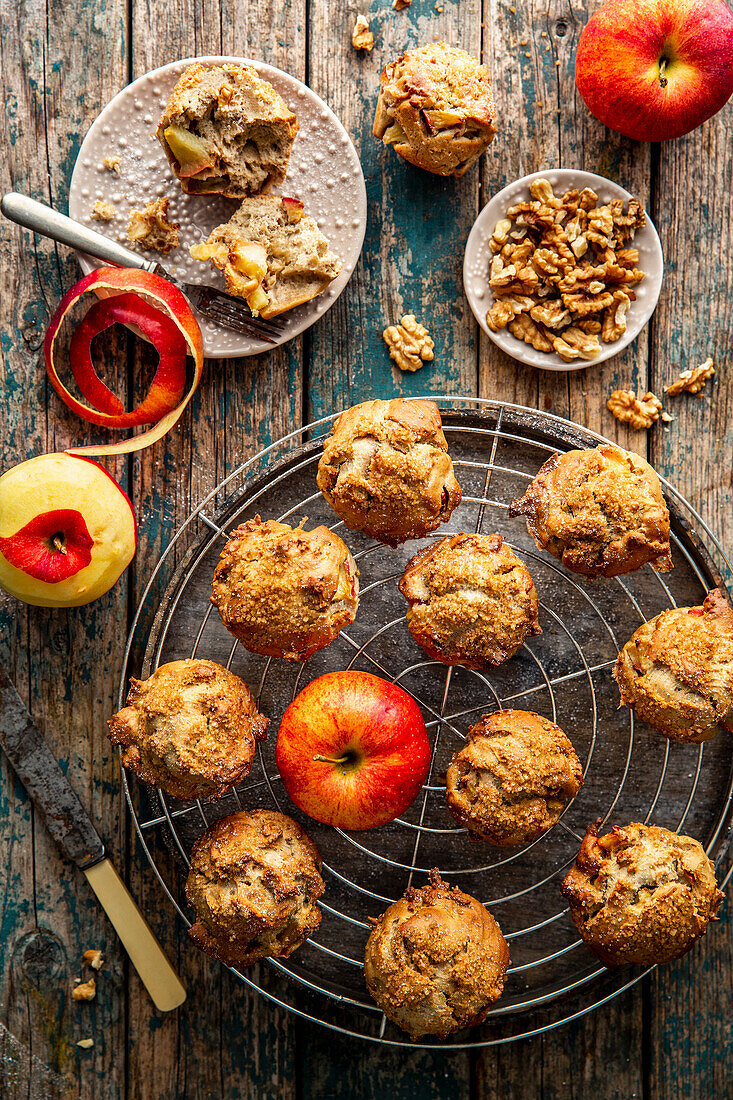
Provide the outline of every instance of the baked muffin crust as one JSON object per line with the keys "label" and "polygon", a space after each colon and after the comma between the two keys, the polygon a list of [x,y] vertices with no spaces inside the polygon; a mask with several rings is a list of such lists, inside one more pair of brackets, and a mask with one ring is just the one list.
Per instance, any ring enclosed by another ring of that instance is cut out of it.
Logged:
{"label": "baked muffin crust", "polygon": [[715,881],[713,866],[697,840],[659,827],[633,823],[624,827],[615,827],[606,836],[598,838],[598,825],[590,826],[582,843],[575,867],[568,872],[562,884],[562,891],[568,899],[572,918],[586,946],[608,966],[631,964],[647,966],[672,960],[683,956],[705,932],[724,898]]}
{"label": "baked muffin crust", "polygon": [[160,665],[146,681],[131,678],[126,707],[109,719],[109,741],[123,747],[122,761],[142,782],[159,787],[180,800],[218,798],[246,777],[250,772],[257,740],[265,735],[269,722],[258,711],[249,689],[239,677],[215,662],[202,659],[186,659]]}
{"label": "baked muffin crust", "polygon": [[544,717],[529,711],[504,710],[484,716],[469,729],[467,743],[454,754],[447,771],[447,799],[450,812],[459,823],[467,828],[472,837],[500,846],[526,844],[548,830],[556,823],[568,800],[576,795],[583,781],[582,767],[570,741],[559,727]]}
{"label": "baked muffin crust", "polygon": [[719,590],[715,589],[708,593],[701,607],[668,609],[637,630],[618,656],[614,671],[623,703],[633,708],[639,718],[670,739],[693,744],[712,739],[722,728],[733,732],[733,611]]}
{"label": "baked muffin crust", "polygon": [[496,109],[491,95],[489,69],[464,51],[441,42],[435,42],[406,52],[383,69],[373,129],[374,136],[391,145],[403,159],[430,172],[443,176],[462,176],[490,144],[496,133]]}
{"label": "baked muffin crust", "polygon": [[221,819],[208,829],[194,845],[185,896],[198,917],[188,932],[194,943],[214,958],[228,965],[246,967],[265,957],[286,957],[299,947],[320,924],[321,916],[316,902],[325,889],[321,874],[321,860],[316,846],[299,825],[285,814],[264,810],[234,813]]}
{"label": "baked muffin crust", "polygon": [[231,198],[241,198],[265,190],[284,181],[298,124],[295,116],[272,86],[251,67],[229,63],[210,65],[196,63],[185,70],[174,87],[156,133],[183,191],[190,194],[221,194]]}
{"label": "baked muffin crust", "polygon": [[349,549],[340,538],[323,525],[308,531],[271,520],[262,522],[259,516],[236,529],[230,536],[214,573],[211,598],[228,630],[251,652],[302,661],[335,639],[342,628],[354,621],[358,605],[358,570]]}
{"label": "baked muffin crust", "polygon": [[450,888],[434,869],[427,885],[419,889],[411,888],[378,919],[373,920],[373,928],[366,946],[364,972],[370,994],[387,1016],[414,1039],[430,1034],[445,1038],[455,1031],[481,1023],[502,991],[509,962],[509,949],[497,923],[480,902],[456,887]]}
{"label": "baked muffin crust", "polygon": [[317,484],[329,504],[346,525],[382,542],[395,546],[409,539],[423,537],[448,520],[461,499],[461,490],[455,478],[437,405],[431,401],[394,399],[367,401],[346,410],[336,419],[331,437],[326,441],[318,469]]}
{"label": "baked muffin crust", "polygon": [[526,636],[540,634],[537,594],[531,575],[499,535],[460,534],[447,537],[419,552],[408,564],[398,587],[410,604],[407,614],[408,627],[415,641],[434,659],[471,668],[486,669],[501,664],[516,653]]}
{"label": "baked muffin crust", "polygon": [[633,572],[649,562],[659,573],[671,569],[669,515],[656,473],[643,458],[613,445],[604,444],[590,450],[574,450],[552,456],[541,468],[524,495],[510,505],[509,516],[525,515],[528,529],[538,546],[554,555],[571,571],[590,577],[613,576]]}

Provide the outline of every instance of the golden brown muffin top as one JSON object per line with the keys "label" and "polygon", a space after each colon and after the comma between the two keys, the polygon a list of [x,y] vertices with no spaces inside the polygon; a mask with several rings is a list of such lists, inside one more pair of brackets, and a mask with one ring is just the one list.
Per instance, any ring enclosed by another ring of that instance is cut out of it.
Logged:
{"label": "golden brown muffin top", "polygon": [[109,719],[109,738],[112,744],[123,746],[122,761],[143,782],[157,786],[180,800],[218,798],[249,774],[257,740],[265,735],[269,722],[258,711],[248,687],[239,677],[215,662],[202,659],[185,659],[161,665],[144,682],[131,678],[126,707]]}
{"label": "golden brown muffin top", "polygon": [[494,918],[477,900],[456,887],[450,888],[434,869],[428,884],[420,889],[410,888],[375,921],[365,951],[365,977],[370,993],[386,1015],[415,1039],[428,1034],[444,1038],[453,1032],[482,1022],[492,1004],[501,994],[509,961],[508,946]]}
{"label": "golden brown muffin top", "polygon": [[431,401],[394,399],[367,401],[346,410],[336,420],[331,437],[326,441],[318,469],[317,484],[327,501],[348,527],[357,529],[374,538],[392,545],[428,534],[448,519],[462,497],[456,481],[437,405]]}
{"label": "golden brown muffin top", "polygon": [[705,931],[710,920],[714,919],[723,897],[716,885],[713,866],[698,841],[657,826],[633,823],[624,827],[615,827],[605,837],[598,837],[598,825],[590,826],[582,843],[575,866],[565,877],[561,888],[569,901],[572,917],[586,945],[607,965],[635,964],[646,966],[675,959],[686,953]]}
{"label": "golden brown muffin top", "polygon": [[538,545],[560,559],[569,570],[591,577],[612,576],[632,572],[648,562],[660,573],[671,568],[669,515],[656,473],[643,458],[613,445],[603,444],[593,449],[575,450],[553,455],[541,468],[522,498],[511,503],[509,515],[526,515],[528,529]]}
{"label": "golden brown muffin top", "polygon": [[624,647],[617,660],[615,671],[623,702],[633,707],[642,719],[670,738],[695,743],[711,738],[723,728],[733,728],[733,610],[719,590],[715,589],[708,593],[701,607],[669,609],[641,626]]}
{"label": "golden brown muffin top", "polygon": [[310,531],[271,520],[263,522],[257,517],[234,530],[226,545],[214,573],[211,598],[228,630],[249,650],[265,655],[301,660],[331,642],[343,627],[354,620],[358,603],[358,571],[348,548],[338,536],[322,525]]}
{"label": "golden brown muffin top", "polygon": [[315,903],[325,889],[321,874],[321,860],[316,846],[301,827],[289,817],[276,811],[255,810],[233,814],[219,820],[207,830],[194,845],[185,896],[199,917],[190,930],[191,938],[207,953],[229,965],[248,966],[263,957],[286,957],[301,944],[320,924],[320,913]]}
{"label": "golden brown muffin top", "polygon": [[527,636],[540,634],[537,595],[531,575],[498,534],[482,535],[464,533],[444,538],[417,554],[408,564],[398,587],[410,604],[407,614],[408,627],[416,640],[434,659],[475,668],[486,668],[500,664],[514,654]]}
{"label": "golden brown muffin top", "polygon": [[447,771],[447,796],[449,808],[456,820],[476,836],[496,845],[515,845],[525,843],[542,834],[555,824],[568,800],[576,795],[583,781],[582,767],[569,740],[560,728],[543,716],[530,712],[515,710],[502,710],[483,717],[469,729],[467,743],[455,753]]}
{"label": "golden brown muffin top", "polygon": [[493,128],[496,112],[491,92],[490,75],[488,68],[466,52],[443,42],[434,42],[405,53],[385,66],[381,79],[383,87],[393,102],[407,101],[417,109],[432,109],[460,112],[465,119]]}

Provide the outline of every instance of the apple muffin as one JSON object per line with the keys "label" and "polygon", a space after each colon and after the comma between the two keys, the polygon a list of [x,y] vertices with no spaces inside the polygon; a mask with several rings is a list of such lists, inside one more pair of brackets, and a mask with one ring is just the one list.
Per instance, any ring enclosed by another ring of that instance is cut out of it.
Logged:
{"label": "apple muffin", "polygon": [[733,732],[733,610],[718,589],[710,591],[701,606],[669,609],[642,625],[626,644],[617,659],[614,672],[623,703],[631,707],[639,718],[671,740],[696,744],[712,738],[723,729]]}
{"label": "apple muffin", "polygon": [[446,794],[449,810],[458,823],[464,826],[472,837],[499,846],[513,846],[530,842],[550,829],[557,821],[569,799],[575,796],[583,782],[582,767],[570,741],[560,728],[539,714],[517,710],[502,710],[483,717],[469,729],[466,744],[454,754],[447,770]]}
{"label": "apple muffin", "polygon": [[201,261],[209,261],[224,274],[228,293],[245,299],[253,314],[269,319],[318,297],[341,271],[342,263],[330,250],[329,244],[312,218],[305,214],[302,201],[285,197],[262,195],[244,200],[229,221],[216,227],[205,241],[190,248],[191,257]]}
{"label": "apple muffin", "polygon": [[394,399],[367,401],[344,411],[335,422],[332,435],[326,442],[318,467],[317,484],[329,504],[346,525],[388,545],[395,546],[407,540],[423,537],[448,520],[461,499],[461,491],[455,477],[437,405],[431,401]]}
{"label": "apple muffin", "polygon": [[286,957],[302,945],[320,924],[321,915],[316,903],[324,891],[321,859],[315,844],[295,821],[280,812],[260,810],[235,813],[221,819],[205,831],[194,846],[186,886],[186,898],[198,918],[188,931],[194,943],[212,957],[230,966],[248,967],[264,957]]}
{"label": "apple muffin", "polygon": [[414,1039],[431,1034],[443,1039],[455,1031],[480,1024],[502,992],[509,961],[509,949],[497,922],[479,901],[455,887],[450,888],[434,869],[427,885],[419,889],[410,888],[377,919],[372,918],[372,930],[366,946],[364,966],[365,980],[371,996],[388,1017]]}
{"label": "apple muffin", "polygon": [[402,158],[416,166],[440,176],[462,176],[487,148],[496,134],[496,110],[492,96],[488,68],[462,50],[438,41],[406,52],[384,67],[372,133],[386,145],[391,145]]}
{"label": "apple muffin", "polygon": [[657,826],[632,823],[624,827],[614,827],[606,836],[598,837],[598,825],[588,827],[575,864],[561,884],[569,903],[571,916],[584,943],[607,967],[629,964],[648,966],[677,959],[688,952],[714,919],[724,895],[717,888],[712,864],[698,841]]}
{"label": "apple muffin", "polygon": [[554,555],[571,571],[593,578],[601,576],[609,577],[632,572],[649,562],[658,573],[671,569],[669,515],[656,472],[642,457],[610,444],[604,444],[592,449],[575,450],[553,455],[541,468],[524,495],[510,504],[509,515],[526,517],[528,529],[538,547]]}
{"label": "apple muffin", "polygon": [[161,665],[143,682],[132,677],[125,707],[110,719],[108,737],[112,744],[122,747],[122,763],[144,783],[156,786],[181,800],[218,798],[249,775],[257,741],[264,736],[269,723],[258,711],[248,687],[239,677],[215,662],[203,659],[185,659]]}
{"label": "apple muffin", "polygon": [[241,198],[258,193],[284,181],[293,143],[298,130],[296,117],[273,87],[251,67],[228,63],[208,65],[198,63],[188,67],[178,80],[158,125],[156,135],[184,192],[190,194],[221,194],[230,198]]}
{"label": "apple muffin", "polygon": [[476,669],[487,669],[501,664],[515,654],[527,636],[540,634],[537,593],[530,573],[499,535],[458,534],[444,538],[421,551],[410,560],[399,583],[399,589],[408,601],[407,625],[414,639],[432,659]]}
{"label": "apple muffin", "polygon": [[263,655],[301,661],[332,642],[343,628],[354,621],[358,606],[358,570],[349,549],[339,537],[323,525],[309,531],[275,521],[262,522],[259,516],[234,530],[224,548],[214,574],[211,601],[216,607],[225,626],[247,650]]}

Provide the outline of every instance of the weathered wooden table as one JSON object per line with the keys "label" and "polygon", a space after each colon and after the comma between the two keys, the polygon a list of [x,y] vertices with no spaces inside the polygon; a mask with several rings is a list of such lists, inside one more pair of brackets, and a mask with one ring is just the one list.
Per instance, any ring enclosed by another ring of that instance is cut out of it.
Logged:
{"label": "weathered wooden table", "polygon": [[[165,441],[113,469],[133,498],[141,526],[136,562],[113,591],[93,605],[70,612],[25,608],[0,594],[0,654],[41,725],[48,723],[53,747],[189,987],[189,1001],[178,1013],[157,1016],[81,875],[64,864],[4,762],[0,798],[0,1004],[4,1023],[21,1045],[19,1078],[42,1076],[31,1055],[60,1075],[70,1096],[162,1100],[175,1097],[560,1097],[724,1097],[733,1089],[731,909],[689,958],[664,969],[591,1017],[543,1037],[471,1055],[409,1054],[342,1039],[275,1010],[190,946],[135,843],[120,791],[119,763],[105,738],[105,719],[113,709],[127,622],[155,558],[190,507],[239,461],[296,425],[368,397],[432,392],[500,397],[569,417],[642,452],[681,489],[728,544],[732,541],[733,390],[728,372],[733,321],[733,112],[730,107],[689,137],[659,148],[631,143],[596,124],[574,91],[573,52],[591,5],[510,0],[415,0],[406,12],[372,0],[373,54],[355,54],[349,40],[357,8],[321,0],[241,0],[75,0],[3,0],[3,189],[16,189],[65,209],[69,178],[80,143],[97,111],[131,78],[177,57],[220,52],[261,58],[307,81],[344,121],[362,159],[370,200],[364,256],[344,296],[307,336],[266,357],[209,364],[191,409]],[[597,171],[622,183],[645,201],[661,234],[667,268],[660,303],[650,325],[626,352],[600,367],[564,375],[525,370],[480,336],[461,289],[462,248],[477,211],[490,194],[520,174],[557,165]],[[402,49],[439,36],[485,58],[493,72],[501,132],[480,165],[460,181],[441,181],[400,163],[370,137],[380,67]],[[32,455],[97,438],[57,400],[46,381],[40,349],[50,312],[79,271],[72,255],[3,223],[1,468]],[[605,397],[617,386],[656,390],[712,354],[719,374],[701,398],[677,398],[674,423],[640,434],[623,431],[605,410]],[[436,342],[436,359],[416,375],[396,376],[381,340],[382,327],[405,310],[425,319]],[[123,338],[105,364],[114,388],[133,398],[148,376]],[[82,949],[101,946],[107,960],[92,1004],[70,1001]],[[94,1049],[81,1052],[75,1041],[93,1036]],[[32,1096],[20,1084],[9,1096]]]}

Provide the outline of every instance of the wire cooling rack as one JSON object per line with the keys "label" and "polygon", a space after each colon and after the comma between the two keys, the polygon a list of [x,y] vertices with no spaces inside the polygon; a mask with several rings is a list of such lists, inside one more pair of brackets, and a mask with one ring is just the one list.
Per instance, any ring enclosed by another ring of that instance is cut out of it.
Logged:
{"label": "wire cooling rack", "polygon": [[[719,881],[726,882],[733,807],[730,739],[725,734],[699,747],[671,744],[618,706],[618,691],[610,673],[618,651],[640,624],[669,606],[698,604],[710,587],[725,586],[733,571],[721,545],[692,507],[668,483],[664,485],[671,514],[674,571],[661,576],[648,567],[628,576],[591,582],[569,573],[555,559],[537,550],[521,519],[509,519],[507,509],[552,452],[602,443],[600,436],[554,416],[491,400],[437,398],[463,499],[450,522],[432,537],[463,531],[499,532],[529,568],[539,593],[542,635],[528,640],[515,658],[489,673],[449,667],[428,659],[409,634],[397,583],[407,561],[426,540],[391,550],[343,527],[315,487],[316,469],[333,416],[293,432],[234,471],[190,514],[156,564],[132,625],[120,690],[121,706],[129,674],[148,676],[159,663],[190,656],[207,657],[228,666],[249,684],[272,725],[249,777],[234,791],[214,803],[180,803],[161,792],[124,783],[136,829],[161,886],[186,925],[190,924],[183,891],[192,845],[206,826],[239,808],[276,807],[302,822],[323,854],[325,886],[321,927],[291,959],[269,961],[237,977],[278,1005],[347,1035],[404,1047],[470,1048],[503,1043],[551,1029],[603,1005],[644,976],[637,969],[605,970],[579,941],[558,887],[574,860],[586,826],[600,816],[605,827],[638,819],[697,836],[716,863]],[[291,805],[277,773],[274,748],[279,720],[288,703],[310,680],[329,670],[363,669],[400,684],[422,707],[432,745],[431,767],[424,789],[403,817],[379,829],[350,834],[312,821]],[[482,1027],[453,1036],[451,1042],[410,1042],[369,999],[361,970],[369,916],[377,916],[411,884],[422,885],[431,867],[489,906],[509,942],[511,961],[505,992]],[[354,553],[361,573],[360,608],[355,622],[328,647],[302,664],[249,655],[225,630],[210,602],[211,580],[227,531],[257,514],[295,524],[306,516],[310,527],[322,522],[340,533]],[[446,811],[444,779],[448,763],[473,721],[503,706],[534,710],[552,719],[568,734],[584,766],[585,784],[551,831],[522,848],[502,849],[471,841]]]}

